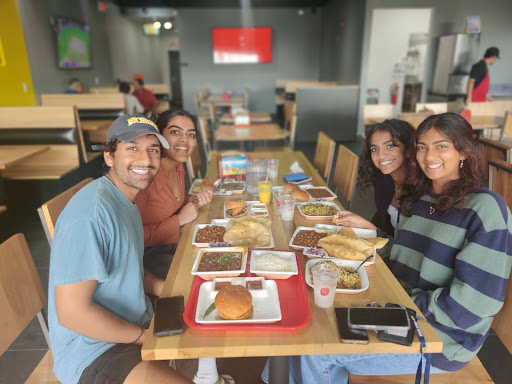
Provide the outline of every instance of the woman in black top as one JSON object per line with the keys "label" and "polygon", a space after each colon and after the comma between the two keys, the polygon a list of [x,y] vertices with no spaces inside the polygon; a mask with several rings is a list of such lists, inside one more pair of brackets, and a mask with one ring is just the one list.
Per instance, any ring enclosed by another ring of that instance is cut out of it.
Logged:
{"label": "woman in black top", "polygon": [[376,229],[379,236],[394,236],[394,231],[398,214],[399,199],[402,185],[407,173],[407,166],[406,155],[411,144],[411,139],[414,133],[414,129],[408,122],[392,119],[372,126],[368,133],[364,149],[360,156],[358,174],[357,187],[359,191],[364,192],[372,183],[375,190],[375,204],[377,210],[370,222],[369,221],[349,211],[339,211],[335,220],[336,224],[345,226],[361,228]]}

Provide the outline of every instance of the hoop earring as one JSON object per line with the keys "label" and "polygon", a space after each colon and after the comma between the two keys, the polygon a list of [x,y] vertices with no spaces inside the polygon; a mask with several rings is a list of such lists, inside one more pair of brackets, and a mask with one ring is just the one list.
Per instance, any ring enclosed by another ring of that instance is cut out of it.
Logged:
{"label": "hoop earring", "polygon": [[463,167],[464,161],[462,160],[460,160],[460,163],[459,168],[462,169]]}

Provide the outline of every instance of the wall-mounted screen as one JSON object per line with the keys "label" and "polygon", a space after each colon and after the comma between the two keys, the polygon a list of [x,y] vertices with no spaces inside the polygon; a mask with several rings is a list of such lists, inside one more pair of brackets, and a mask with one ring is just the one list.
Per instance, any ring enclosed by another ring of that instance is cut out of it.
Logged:
{"label": "wall-mounted screen", "polygon": [[219,64],[248,63],[268,63],[272,62],[272,31],[271,27],[254,27],[250,28],[213,28],[212,32],[213,42],[213,55],[214,63]]}
{"label": "wall-mounted screen", "polygon": [[56,18],[57,38],[58,62],[58,67],[66,69],[73,68],[90,68],[92,65],[91,59],[90,40],[89,26],[87,24],[79,22],[63,17]]}

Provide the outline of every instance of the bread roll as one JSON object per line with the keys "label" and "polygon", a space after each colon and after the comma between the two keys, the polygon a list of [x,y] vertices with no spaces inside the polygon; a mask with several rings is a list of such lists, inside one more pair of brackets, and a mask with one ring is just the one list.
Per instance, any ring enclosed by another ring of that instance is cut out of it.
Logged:
{"label": "bread roll", "polygon": [[306,202],[310,200],[310,196],[304,191],[300,189],[296,189],[298,190],[292,190],[294,191],[290,192],[290,195],[296,198],[297,200]]}
{"label": "bread roll", "polygon": [[245,208],[246,204],[246,201],[242,199],[233,199],[226,202],[225,205],[227,209],[240,208]]}
{"label": "bread roll", "polygon": [[215,305],[219,314],[223,319],[232,320],[244,319],[252,316],[253,311],[252,300],[252,296],[248,289],[240,285],[230,285],[220,289],[215,299]]}
{"label": "bread roll", "polygon": [[283,189],[288,192],[295,191],[293,190],[301,189],[298,186],[290,183],[287,183],[283,185]]}

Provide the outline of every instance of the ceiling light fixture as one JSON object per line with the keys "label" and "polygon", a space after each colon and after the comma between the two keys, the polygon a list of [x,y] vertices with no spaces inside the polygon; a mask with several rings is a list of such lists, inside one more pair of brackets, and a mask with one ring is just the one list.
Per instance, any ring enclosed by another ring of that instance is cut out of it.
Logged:
{"label": "ceiling light fixture", "polygon": [[172,23],[170,22],[165,22],[164,24],[164,28],[167,29],[167,30],[172,28]]}
{"label": "ceiling light fixture", "polygon": [[153,23],[153,27],[156,29],[160,29],[161,27],[161,23],[158,21],[156,21]]}

